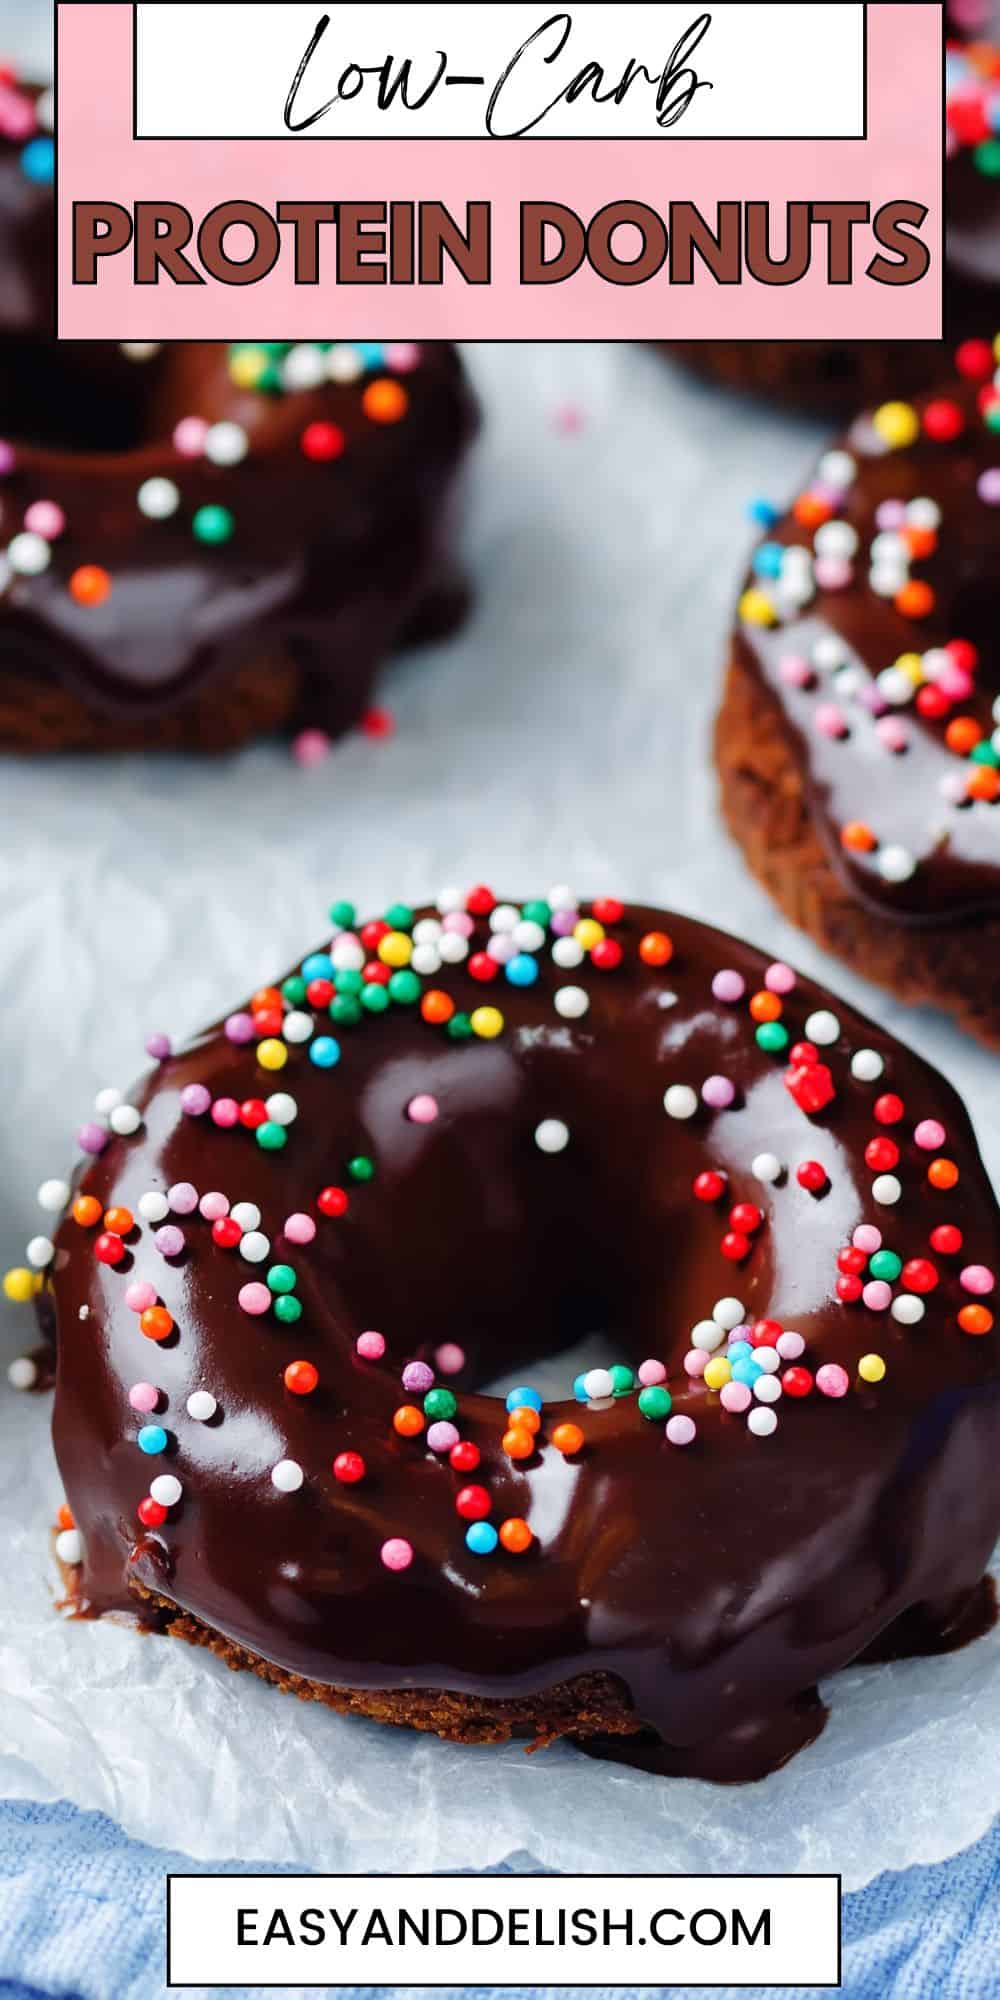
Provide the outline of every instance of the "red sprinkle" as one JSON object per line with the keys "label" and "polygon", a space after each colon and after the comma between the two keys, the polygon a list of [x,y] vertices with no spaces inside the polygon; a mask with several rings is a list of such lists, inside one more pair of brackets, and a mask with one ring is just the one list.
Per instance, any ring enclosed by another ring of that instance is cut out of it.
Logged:
{"label": "red sprinkle", "polygon": [[698,1174],[693,1183],[693,1193],[698,1200],[711,1203],[720,1199],[725,1192],[727,1183],[725,1177],[711,1169]]}
{"label": "red sprinkle", "polygon": [[449,1452],[449,1461],[454,1470],[461,1473],[467,1473],[475,1470],[479,1466],[481,1454],[478,1446],[470,1440],[460,1440]]}
{"label": "red sprinkle", "polygon": [[796,1177],[799,1184],[808,1192],[818,1195],[827,1185],[827,1173],[821,1163],[815,1160],[806,1160],[797,1169]]}
{"label": "red sprinkle", "polygon": [[347,1192],[342,1188],[337,1186],[326,1186],[317,1197],[317,1206],[326,1217],[340,1217],[346,1212],[349,1204]]}
{"label": "red sprinkle", "polygon": [[813,1377],[805,1367],[794,1366],[787,1369],[781,1377],[782,1388],[785,1393],[797,1398],[803,1398],[813,1390]]}
{"label": "red sprinkle", "polygon": [[472,1521],[485,1519],[491,1509],[492,1504],[491,1497],[487,1489],[479,1485],[469,1485],[462,1488],[456,1496],[455,1503],[456,1510],[462,1518]]}
{"label": "red sprinkle", "polygon": [[159,1527],[167,1519],[167,1509],[150,1496],[145,1496],[137,1508],[137,1516],[144,1527],[151,1528]]}
{"label": "red sprinkle", "polygon": [[361,1455],[354,1451],[348,1450],[337,1455],[332,1467],[335,1478],[340,1482],[350,1484],[357,1483],[364,1478],[366,1471],[365,1462]]}
{"label": "red sprinkle", "polygon": [[873,1114],[877,1122],[886,1125],[892,1125],[900,1122],[904,1115],[905,1106],[903,1100],[895,1093],[886,1093],[877,1099],[873,1107]]}

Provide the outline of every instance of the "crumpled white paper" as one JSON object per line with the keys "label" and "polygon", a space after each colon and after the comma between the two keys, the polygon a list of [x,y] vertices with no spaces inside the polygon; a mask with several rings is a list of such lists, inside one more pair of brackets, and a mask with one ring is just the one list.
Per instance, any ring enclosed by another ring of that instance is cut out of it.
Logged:
{"label": "crumpled white paper", "polygon": [[[820,975],[918,1044],[968,1095],[996,1174],[1000,1131],[985,1121],[996,1064],[933,1014],[906,1012],[827,961],[775,914],[717,828],[706,742],[730,608],[751,534],[743,509],[752,493],[790,494],[822,436],[814,427],[696,386],[647,351],[623,348],[479,348],[468,356],[489,413],[470,482],[464,537],[480,591],[474,619],[458,641],[395,666],[385,688],[399,725],[391,741],[347,740],[314,772],[301,772],[283,746],[261,746],[219,763],[156,757],[0,764],[8,833],[0,854],[0,1048],[3,1052],[0,1262],[21,1261],[24,1240],[41,1226],[34,1188],[69,1165],[71,1135],[101,1084],[130,1082],[149,1029],[194,1029],[323,937],[326,905],[339,894],[376,909],[398,895],[418,902],[450,879],[483,879],[520,898],[567,879],[587,895],[607,890],[708,916]],[[350,1870],[490,1866],[518,1849],[562,1870],[840,1869],[849,1888],[884,1868],[941,1858],[980,1835],[996,1810],[1000,1739],[1000,1634],[950,1657],[847,1672],[827,1689],[833,1716],[818,1742],[763,1785],[736,1790],[654,1778],[590,1761],[571,1750],[463,1749],[300,1705],[178,1643],[57,1618],[46,1533],[59,1493],[47,1439],[48,1400],[0,1391],[0,1545],[4,1550],[0,1667],[0,1793],[40,1798],[57,1794],[113,1814],[132,1834],[197,1855]],[[0,1340],[5,1363],[24,1346],[27,1316],[8,1311]]]}

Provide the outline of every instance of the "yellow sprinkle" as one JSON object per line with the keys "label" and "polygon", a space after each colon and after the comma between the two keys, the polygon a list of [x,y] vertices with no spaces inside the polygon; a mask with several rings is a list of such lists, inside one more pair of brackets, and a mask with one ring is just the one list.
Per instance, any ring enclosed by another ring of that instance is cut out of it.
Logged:
{"label": "yellow sprinkle", "polygon": [[884,404],[876,411],[872,419],[873,427],[879,436],[893,449],[905,448],[916,440],[920,432],[920,421],[914,406],[904,402],[896,401]]}
{"label": "yellow sprinkle", "polygon": [[27,1303],[35,1296],[38,1286],[35,1273],[25,1267],[14,1267],[6,1272],[3,1281],[4,1293],[9,1300],[16,1303]]}
{"label": "yellow sprinkle", "polygon": [[413,946],[409,935],[399,931],[392,931],[382,938],[378,946],[378,957],[384,963],[395,968],[402,968],[409,964],[412,954]]}
{"label": "yellow sprinkle", "polygon": [[288,1053],[287,1045],[281,1040],[274,1038],[266,1038],[260,1042],[256,1051],[258,1063],[267,1070],[276,1071],[284,1067],[287,1061]]}
{"label": "yellow sprinkle", "polygon": [[250,349],[232,357],[229,366],[230,377],[235,386],[245,389],[252,389],[256,387],[264,374],[267,364],[267,358],[259,349]]}
{"label": "yellow sprinkle", "polygon": [[769,626],[777,623],[777,614],[771,600],[764,591],[751,587],[744,592],[740,600],[738,610],[741,620],[752,625]]}
{"label": "yellow sprinkle", "polygon": [[502,1032],[504,1025],[504,1017],[497,1008],[490,1006],[480,1006],[471,1013],[470,1020],[473,1031],[477,1036],[486,1039],[496,1038]]}
{"label": "yellow sprinkle", "polygon": [[907,653],[900,656],[895,663],[896,669],[906,677],[915,688],[922,685],[925,679],[925,675],[921,656],[915,653]]}
{"label": "yellow sprinkle", "polygon": [[858,1363],[858,1373],[863,1381],[874,1384],[880,1382],[886,1375],[886,1365],[882,1355],[871,1353],[863,1356]]}
{"label": "yellow sprinkle", "polygon": [[721,1390],[732,1378],[732,1372],[730,1362],[723,1356],[714,1356],[706,1365],[703,1378],[707,1387],[714,1391]]}
{"label": "yellow sprinkle", "polygon": [[592,918],[582,918],[576,923],[573,933],[574,939],[586,951],[591,950],[606,937],[604,925]]}

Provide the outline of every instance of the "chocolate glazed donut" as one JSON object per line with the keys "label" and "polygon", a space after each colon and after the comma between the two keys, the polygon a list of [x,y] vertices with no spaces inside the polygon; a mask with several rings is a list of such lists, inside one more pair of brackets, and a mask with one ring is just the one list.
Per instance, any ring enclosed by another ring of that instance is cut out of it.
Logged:
{"label": "chocolate glazed donut", "polygon": [[[81,1613],[124,1611],[306,1698],[464,1740],[575,1736],[589,1749],[666,1772],[737,1781],[762,1776],[815,1737],[826,1717],[816,1685],[853,1659],[955,1645],[990,1621],[984,1574],[1000,1525],[1000,1353],[991,1305],[1000,1223],[966,1113],[948,1084],[883,1030],[747,946],[690,920],[602,899],[586,913],[566,889],[525,905],[501,905],[483,888],[358,928],[351,905],[334,905],[335,941],[235,1015],[163,1060],[134,1096],[81,1135],[92,1155],[56,1237],[39,1302],[59,1334],[54,1439],[74,1525],[71,1594]],[[609,1360],[549,1404],[531,1387],[531,1360],[605,1327]],[[503,1401],[476,1387],[500,1372],[511,1391]]]}
{"label": "chocolate glazed donut", "polygon": [[7,88],[0,103],[0,743],[29,748],[153,746],[172,743],[217,750],[265,730],[308,722],[337,734],[362,714],[378,664],[401,639],[445,633],[463,613],[466,594],[447,553],[451,489],[475,419],[455,350],[446,345],[364,344],[110,346],[54,342],[51,141],[38,126],[47,101],[35,91]]}
{"label": "chocolate glazed donut", "polygon": [[823,945],[906,1000],[934,1002],[992,1045],[1000,1043],[1000,480],[997,442],[1000,420],[995,344],[981,339],[962,345],[956,373],[935,395],[886,405],[856,423],[841,445],[826,454],[791,510],[768,529],[741,603],[716,741],[723,811],[751,866],[789,915]]}

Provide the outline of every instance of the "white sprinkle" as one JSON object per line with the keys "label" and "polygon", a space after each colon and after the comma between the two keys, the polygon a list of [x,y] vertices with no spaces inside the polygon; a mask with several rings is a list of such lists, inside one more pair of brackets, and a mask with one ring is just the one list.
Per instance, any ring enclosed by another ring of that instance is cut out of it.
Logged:
{"label": "white sprinkle", "polygon": [[150,1487],[150,1496],[159,1504],[168,1508],[178,1503],[182,1496],[183,1488],[180,1480],[172,1474],[161,1474],[152,1480]]}
{"label": "white sprinkle", "polygon": [[427,977],[432,976],[438,972],[442,963],[441,956],[436,944],[432,943],[415,944],[411,958],[411,969],[420,976]]}
{"label": "white sprinkle", "polygon": [[901,1199],[902,1189],[900,1181],[895,1175],[885,1174],[876,1177],[872,1184],[872,1197],[880,1206],[893,1206]]}
{"label": "white sprinkle", "polygon": [[73,1528],[61,1531],[56,1537],[55,1549],[58,1560],[67,1565],[78,1565],[83,1559],[83,1543],[79,1530]]}
{"label": "white sprinkle", "polygon": [[900,845],[889,845],[882,850],[877,859],[878,870],[884,880],[890,883],[901,884],[910,879],[916,871],[917,864],[915,858],[910,851]]}
{"label": "white sprinkle", "polygon": [[778,1420],[774,1410],[768,1407],[759,1405],[750,1410],[747,1419],[747,1428],[754,1435],[760,1437],[768,1437],[776,1431]]}
{"label": "white sprinkle", "polygon": [[317,387],[325,380],[327,357],[323,350],[314,343],[300,343],[292,348],[283,361],[281,371],[283,387],[291,391],[303,391]]}
{"label": "white sprinkle", "polygon": [[328,351],[325,358],[326,377],[333,382],[346,383],[357,380],[363,372],[363,359],[354,347],[345,343],[339,343]]}
{"label": "white sprinkle", "polygon": [[153,358],[160,350],[160,343],[154,342],[133,341],[119,343],[120,350],[125,357],[132,361],[143,362]]}
{"label": "white sprinkle", "polygon": [[838,559],[848,559],[856,553],[859,540],[857,532],[850,523],[840,520],[831,520],[821,525],[816,531],[814,538],[814,547],[818,555]]}
{"label": "white sprinkle", "polygon": [[513,933],[516,929],[521,920],[521,911],[514,906],[509,904],[497,904],[489,915],[489,929],[495,933]]}
{"label": "white sprinkle", "polygon": [[169,1212],[169,1202],[161,1191],[151,1190],[141,1196],[137,1204],[138,1212],[145,1222],[155,1223],[163,1220]]}
{"label": "white sprinkle", "polygon": [[[771,1405],[777,1402],[783,1394],[782,1385],[776,1374],[772,1373],[765,1373],[753,1383],[753,1394],[759,1403],[765,1405]],[[760,1350],[755,1350],[755,1358],[759,1359]]]}
{"label": "white sprinkle", "polygon": [[698,1108],[698,1096],[694,1089],[687,1085],[676,1084],[669,1087],[664,1095],[664,1107],[670,1117],[680,1120],[687,1120],[694,1116]]}
{"label": "white sprinkle", "polygon": [[821,483],[841,492],[852,484],[857,474],[857,462],[847,451],[833,449],[824,454],[818,466],[818,477]]}
{"label": "white sprinkle", "polygon": [[61,1213],[68,1203],[71,1191],[68,1182],[60,1179],[49,1179],[42,1183],[37,1192],[38,1203],[46,1212]]}
{"label": "white sprinkle", "polygon": [[330,955],[334,967],[339,970],[361,970],[365,962],[365,953],[360,941],[350,933],[345,933],[335,938],[331,946]]}
{"label": "white sprinkle", "polygon": [[98,1115],[105,1118],[123,1101],[123,1092],[115,1087],[106,1087],[97,1093],[94,1102],[94,1108]]}
{"label": "white sprinkle", "polygon": [[923,1319],[926,1309],[923,1299],[911,1294],[899,1294],[893,1301],[890,1309],[892,1317],[899,1323],[905,1325],[915,1325]]}
{"label": "white sprinkle", "polygon": [[554,963],[564,970],[574,969],[582,963],[585,955],[583,948],[573,936],[558,938],[552,948],[552,958]]}
{"label": "white sprinkle", "polygon": [[270,1240],[266,1235],[255,1230],[247,1230],[243,1236],[238,1247],[240,1255],[247,1261],[257,1264],[265,1260],[270,1251]]}
{"label": "white sprinkle", "polygon": [[142,1123],[142,1115],[136,1107],[128,1104],[118,1105],[111,1113],[109,1123],[113,1132],[120,1136],[130,1136],[138,1130]]}
{"label": "white sprinkle", "polygon": [[828,1010],[818,1010],[808,1016],[805,1025],[806,1038],[819,1046],[829,1046],[836,1042],[840,1033],[840,1023],[835,1014]]}
{"label": "white sprinkle", "polygon": [[309,1040],[314,1031],[314,1022],[311,1016],[304,1011],[292,1010],[283,1018],[282,1033],[285,1040],[293,1044],[300,1044]]}
{"label": "white sprinkle", "polygon": [[832,633],[817,640],[811,652],[811,662],[820,672],[832,672],[849,662],[850,655],[845,643]]}
{"label": "white sprinkle", "polygon": [[29,1355],[16,1358],[10,1363],[7,1370],[7,1379],[12,1388],[19,1391],[27,1391],[34,1387],[40,1377],[37,1365]]}
{"label": "white sprinkle", "polygon": [[884,1060],[874,1049],[865,1048],[856,1051],[851,1060],[851,1074],[857,1080],[867,1082],[875,1081],[881,1077],[884,1071]]}
{"label": "white sprinkle", "polygon": [[180,504],[180,492],[174,482],[164,477],[151,477],[143,482],[138,489],[136,498],[139,511],[144,517],[154,520],[164,520],[170,518],[177,510]]}
{"label": "white sprinkle", "polygon": [[775,1346],[763,1345],[754,1348],[753,1357],[758,1366],[764,1370],[765,1374],[771,1376],[776,1375],[780,1367],[781,1358]]}
{"label": "white sprinkle", "polygon": [[569,1142],[570,1136],[569,1128],[563,1121],[556,1119],[547,1119],[540,1122],[535,1129],[534,1138],[539,1149],[548,1154],[556,1154],[565,1149]]}
{"label": "white sprinkle", "polygon": [[601,1368],[595,1368],[586,1372],[583,1379],[583,1387],[589,1400],[596,1401],[612,1396],[614,1392],[614,1381],[609,1371]]}
{"label": "white sprinkle", "polygon": [[467,940],[457,932],[446,931],[442,933],[438,947],[442,962],[452,965],[462,963],[469,956],[469,948]]}
{"label": "white sprinkle", "polygon": [[441,935],[442,926],[439,920],[435,918],[423,918],[415,923],[411,935],[415,945],[436,945]]}
{"label": "white sprinkle", "polygon": [[904,706],[912,702],[915,692],[914,684],[904,672],[894,667],[890,667],[877,674],[876,685],[884,700],[894,706]]}
{"label": "white sprinkle", "polygon": [[254,1231],[258,1229],[261,1219],[261,1213],[258,1207],[250,1202],[241,1202],[233,1205],[230,1212],[233,1220],[245,1231]]}
{"label": "white sprinkle", "polygon": [[582,987],[568,985],[557,989],[554,995],[554,1005],[557,1012],[562,1018],[570,1020],[581,1018],[587,1013],[590,1005],[589,996]]}
{"label": "white sprinkle", "polygon": [[440,891],[437,898],[437,907],[442,915],[452,914],[463,910],[465,902],[464,892],[459,888],[450,884]]}
{"label": "white sprinkle", "polygon": [[712,1310],[712,1319],[727,1332],[731,1331],[744,1320],[744,1306],[740,1300],[732,1296],[725,1296],[716,1302]]}
{"label": "white sprinkle", "polygon": [[271,1482],[280,1493],[291,1493],[300,1489],[304,1482],[304,1474],[301,1466],[294,1460],[286,1459],[278,1462],[271,1470]]}
{"label": "white sprinkle", "polygon": [[942,513],[937,503],[928,497],[918,497],[907,503],[906,516],[909,524],[918,528],[934,530],[941,525]]}
{"label": "white sprinkle", "polygon": [[51,1240],[43,1235],[36,1235],[30,1239],[26,1247],[26,1255],[28,1263],[36,1269],[43,1269],[51,1262],[54,1255],[54,1246]]}
{"label": "white sprinkle", "polygon": [[755,1179],[765,1183],[774,1183],[780,1178],[784,1170],[780,1160],[774,1153],[764,1152],[755,1156],[751,1164],[751,1172]]}
{"label": "white sprinkle", "polygon": [[283,1126],[290,1126],[297,1116],[298,1106],[293,1096],[286,1092],[277,1092],[267,1098],[265,1105],[269,1120]]}
{"label": "white sprinkle", "polygon": [[702,1352],[711,1353],[715,1352],[723,1342],[727,1330],[713,1319],[703,1319],[693,1327],[690,1338],[692,1347]]}
{"label": "white sprinkle", "polygon": [[215,1414],[218,1406],[216,1399],[210,1392],[203,1390],[198,1390],[191,1393],[187,1398],[186,1407],[189,1417],[198,1422],[208,1422]]}
{"label": "white sprinkle", "polygon": [[213,464],[226,467],[240,463],[246,456],[249,449],[249,441],[246,431],[239,424],[229,421],[220,421],[210,426],[204,440],[204,455]]}
{"label": "white sprinkle", "polygon": [[53,89],[49,88],[43,91],[36,102],[35,113],[37,121],[41,129],[50,132],[54,131],[55,119],[55,101]]}
{"label": "white sprinkle", "polygon": [[50,544],[41,536],[28,530],[15,535],[7,547],[6,556],[12,570],[17,574],[30,576],[43,573],[48,567],[51,560]]}
{"label": "white sprinkle", "polygon": [[782,1360],[790,1362],[798,1360],[805,1350],[806,1344],[802,1335],[797,1330],[787,1329],[778,1337],[776,1344],[777,1350]]}
{"label": "white sprinkle", "polygon": [[576,911],[579,907],[579,899],[567,884],[559,884],[549,890],[547,900],[551,911],[555,912],[564,911]]}
{"label": "white sprinkle", "polygon": [[520,952],[534,953],[542,949],[546,940],[546,933],[542,926],[532,920],[521,920],[512,933],[513,942]]}

